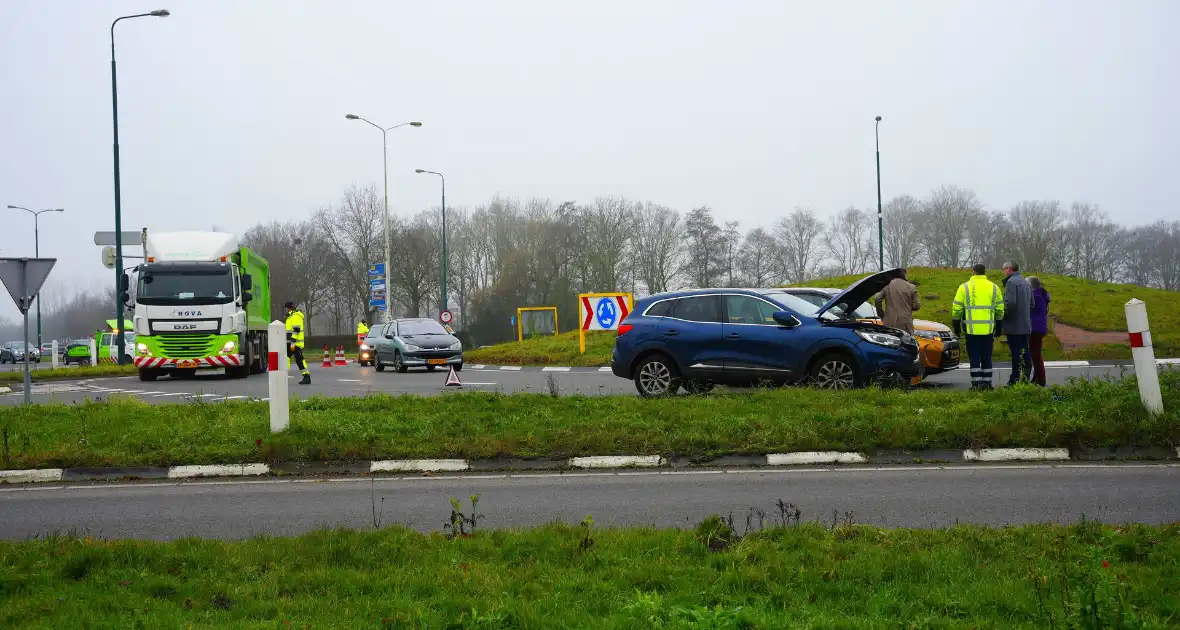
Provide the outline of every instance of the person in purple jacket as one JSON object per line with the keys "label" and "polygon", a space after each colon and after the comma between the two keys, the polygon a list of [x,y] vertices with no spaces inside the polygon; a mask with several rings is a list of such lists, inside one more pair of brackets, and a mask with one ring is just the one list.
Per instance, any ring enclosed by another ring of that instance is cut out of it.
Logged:
{"label": "person in purple jacket", "polygon": [[1046,386],[1046,371],[1042,351],[1044,338],[1048,331],[1048,311],[1050,296],[1037,276],[1029,276],[1028,281],[1032,289],[1030,350],[1034,366],[1033,382],[1041,386]]}

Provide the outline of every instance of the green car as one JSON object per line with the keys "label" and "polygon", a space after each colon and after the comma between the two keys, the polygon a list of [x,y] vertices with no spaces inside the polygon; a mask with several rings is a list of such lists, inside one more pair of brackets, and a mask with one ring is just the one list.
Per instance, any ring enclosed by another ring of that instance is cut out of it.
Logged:
{"label": "green car", "polygon": [[72,341],[67,345],[63,360],[64,365],[74,364],[79,365],[89,365],[91,360],[89,347],[90,339],[78,339]]}
{"label": "green car", "polygon": [[376,370],[382,372],[388,366],[403,374],[411,367],[423,367],[430,371],[443,367],[454,367],[457,372],[463,367],[462,343],[437,321],[425,318],[404,318],[374,326],[365,340],[365,345],[371,345],[374,351],[373,364]]}

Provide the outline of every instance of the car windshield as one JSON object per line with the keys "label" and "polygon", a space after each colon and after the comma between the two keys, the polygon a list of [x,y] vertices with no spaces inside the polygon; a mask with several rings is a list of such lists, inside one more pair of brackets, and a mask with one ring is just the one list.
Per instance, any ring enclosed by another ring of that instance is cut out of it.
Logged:
{"label": "car windshield", "polygon": [[398,330],[401,336],[406,337],[433,335],[445,335],[449,334],[437,321],[425,320],[405,320],[398,323]]}
{"label": "car windshield", "polygon": [[206,270],[196,268],[172,269],[151,269],[143,271],[140,276],[136,300],[141,303],[152,305],[207,305],[231,303],[234,299],[233,279],[230,266],[212,265]]}

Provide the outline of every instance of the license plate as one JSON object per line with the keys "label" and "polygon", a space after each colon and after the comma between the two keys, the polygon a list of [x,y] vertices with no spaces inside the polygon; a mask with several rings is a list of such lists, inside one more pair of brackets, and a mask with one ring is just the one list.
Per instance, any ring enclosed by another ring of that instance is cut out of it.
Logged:
{"label": "license plate", "polygon": [[176,368],[181,369],[195,368],[198,366],[198,362],[194,360],[181,360],[176,363]]}
{"label": "license plate", "polygon": [[953,361],[959,361],[960,357],[960,350],[956,349],[952,349],[950,353],[950,356]]}
{"label": "license plate", "polygon": [[447,360],[443,359],[428,359],[427,362],[430,365],[445,365]]}

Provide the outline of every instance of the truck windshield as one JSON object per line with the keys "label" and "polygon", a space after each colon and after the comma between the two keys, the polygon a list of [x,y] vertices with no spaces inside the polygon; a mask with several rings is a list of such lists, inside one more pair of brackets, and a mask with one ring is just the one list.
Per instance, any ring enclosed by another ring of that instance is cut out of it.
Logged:
{"label": "truck windshield", "polygon": [[229,268],[219,266],[208,270],[192,269],[143,270],[140,275],[136,301],[147,305],[201,305],[224,304],[234,302],[234,283]]}

